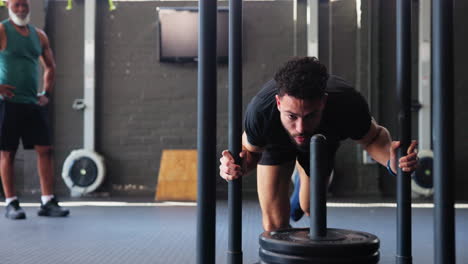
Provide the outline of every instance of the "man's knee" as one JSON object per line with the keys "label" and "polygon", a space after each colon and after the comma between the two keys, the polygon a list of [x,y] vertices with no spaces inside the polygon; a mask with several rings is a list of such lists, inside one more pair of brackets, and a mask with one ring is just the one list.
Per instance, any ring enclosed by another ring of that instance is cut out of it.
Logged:
{"label": "man's knee", "polygon": [[53,152],[52,146],[36,146],[35,148],[38,155],[42,157],[51,157],[52,155],[52,150]]}
{"label": "man's knee", "polygon": [[1,161],[2,162],[9,163],[13,163],[13,162],[15,158],[16,151],[1,151],[0,157]]}

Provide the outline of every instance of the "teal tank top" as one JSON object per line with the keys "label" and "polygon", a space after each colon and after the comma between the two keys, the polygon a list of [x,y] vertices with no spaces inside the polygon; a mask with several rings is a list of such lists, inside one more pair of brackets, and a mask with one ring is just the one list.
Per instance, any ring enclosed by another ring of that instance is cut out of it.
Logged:
{"label": "teal tank top", "polygon": [[14,86],[16,89],[13,90],[14,96],[11,98],[1,98],[11,102],[20,103],[37,104],[37,98],[39,75],[39,57],[42,53],[42,49],[37,31],[33,26],[27,25],[29,29],[28,37],[21,35],[14,27],[8,19],[1,22],[4,26],[7,39],[6,49],[0,52],[0,84],[6,84]]}

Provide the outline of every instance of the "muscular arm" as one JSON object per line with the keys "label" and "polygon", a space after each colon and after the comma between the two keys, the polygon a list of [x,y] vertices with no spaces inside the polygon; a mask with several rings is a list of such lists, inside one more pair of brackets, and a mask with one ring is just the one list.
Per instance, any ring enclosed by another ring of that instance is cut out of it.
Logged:
{"label": "muscular arm", "polygon": [[37,29],[41,44],[42,48],[42,54],[40,58],[41,63],[44,69],[43,80],[43,86],[45,92],[51,93],[55,82],[55,70],[56,66],[52,50],[51,49],[49,41],[46,34],[41,30]]}
{"label": "muscular arm", "polygon": [[372,119],[370,127],[366,135],[361,139],[356,141],[362,145],[364,149],[368,152],[373,159],[384,166],[386,166],[387,162],[390,158],[390,152],[392,140],[389,132],[386,128],[381,126],[376,123],[374,119]]}
{"label": "muscular arm", "polygon": [[2,51],[6,48],[7,40],[6,35],[5,28],[3,24],[0,24],[0,51]]}
{"label": "muscular arm", "polygon": [[[12,86],[7,84],[0,84],[0,95],[6,97],[10,98],[14,96],[13,90],[16,88]],[[0,24],[0,51],[6,50],[7,40],[4,24]]]}
{"label": "muscular arm", "polygon": [[261,152],[263,152],[263,148],[251,145],[248,141],[247,136],[245,130],[242,136],[242,148],[245,154],[244,155],[243,160],[244,174],[246,174],[256,167],[261,155]]}
{"label": "muscular arm", "polygon": [[417,141],[413,141],[408,148],[406,152],[407,155],[398,159],[396,151],[400,146],[400,141],[392,141],[389,131],[385,128],[378,125],[373,119],[370,128],[366,135],[358,141],[371,156],[375,160],[385,167],[389,159],[392,172],[396,172],[398,167],[402,169],[405,172],[413,172],[418,167],[418,160],[416,148],[417,146]]}

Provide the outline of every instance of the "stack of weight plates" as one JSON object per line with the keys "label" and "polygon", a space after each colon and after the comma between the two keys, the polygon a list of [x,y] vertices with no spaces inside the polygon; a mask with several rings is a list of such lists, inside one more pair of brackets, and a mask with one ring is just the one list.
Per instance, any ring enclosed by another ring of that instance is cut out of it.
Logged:
{"label": "stack of weight plates", "polygon": [[374,264],[379,262],[379,239],[374,235],[369,233],[350,230],[328,228],[326,237],[309,238],[309,228],[284,229],[271,232],[265,232],[260,235],[260,263],[265,264]]}

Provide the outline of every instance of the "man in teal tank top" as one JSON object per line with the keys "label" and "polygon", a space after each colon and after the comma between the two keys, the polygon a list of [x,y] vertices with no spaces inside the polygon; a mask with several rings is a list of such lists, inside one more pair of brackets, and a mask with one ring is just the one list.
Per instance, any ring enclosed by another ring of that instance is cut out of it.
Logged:
{"label": "man in teal tank top", "polygon": [[[41,206],[38,212],[39,216],[50,216],[61,217],[69,215],[69,211],[60,207],[53,193],[54,182],[50,128],[47,112],[47,107],[55,78],[55,61],[46,34],[41,30],[29,24],[30,14],[30,0],[8,0],[7,5],[10,18],[0,23],[0,96],[0,156],[0,172],[6,200],[6,217],[10,219],[25,219],[26,215],[20,204],[14,188],[14,162],[20,139],[25,149],[30,149],[34,148],[38,156],[38,171],[41,187]],[[43,68],[43,91],[38,94],[39,80],[39,70],[40,64]]]}

